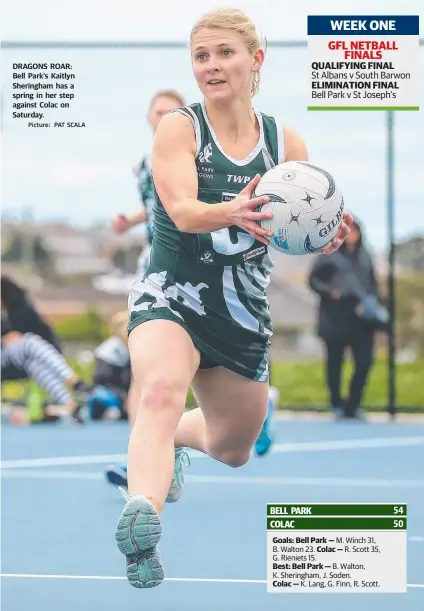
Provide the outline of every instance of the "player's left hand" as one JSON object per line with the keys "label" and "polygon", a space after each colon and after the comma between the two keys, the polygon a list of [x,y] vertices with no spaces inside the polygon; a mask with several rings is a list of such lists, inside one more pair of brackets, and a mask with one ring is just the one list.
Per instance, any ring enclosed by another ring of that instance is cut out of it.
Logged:
{"label": "player's left hand", "polygon": [[351,227],[353,222],[353,217],[348,213],[344,213],[343,220],[341,224],[338,232],[328,245],[319,252],[326,254],[331,254],[337,251],[343,243],[350,232]]}

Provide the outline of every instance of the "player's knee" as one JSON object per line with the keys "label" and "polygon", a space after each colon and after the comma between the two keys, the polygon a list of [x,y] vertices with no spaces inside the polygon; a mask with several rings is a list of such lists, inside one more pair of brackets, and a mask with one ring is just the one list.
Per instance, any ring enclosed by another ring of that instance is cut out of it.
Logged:
{"label": "player's knee", "polygon": [[162,374],[157,374],[144,382],[141,391],[141,396],[140,405],[143,409],[155,412],[161,412],[174,411],[184,399],[181,392],[179,385]]}
{"label": "player's knee", "polygon": [[234,468],[238,468],[243,466],[249,461],[250,457],[250,451],[235,449],[217,450],[214,452],[212,448],[211,456],[217,460],[225,464],[230,467]]}

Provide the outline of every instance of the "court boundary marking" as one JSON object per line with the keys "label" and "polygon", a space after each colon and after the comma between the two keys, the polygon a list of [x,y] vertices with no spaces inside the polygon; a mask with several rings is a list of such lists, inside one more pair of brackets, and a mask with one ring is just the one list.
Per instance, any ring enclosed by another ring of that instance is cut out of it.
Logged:
{"label": "court boundary marking", "polygon": [[[352,450],[368,448],[379,448],[424,446],[424,436],[406,436],[408,437],[364,438],[310,442],[294,442],[274,445],[270,454],[306,452],[320,452],[340,450]],[[0,462],[0,469],[29,468],[48,466],[62,466],[82,464],[99,464],[111,462],[121,462],[126,460],[126,454],[104,454],[100,455],[76,456],[67,456],[25,459],[13,459]],[[197,451],[189,450],[189,455],[191,459],[207,458],[207,455]]]}
{"label": "court boundary marking", "polygon": [[[274,485],[297,486],[359,487],[370,488],[389,488],[395,486],[401,488],[420,489],[424,488],[424,480],[366,478],[314,477],[297,477],[246,475],[204,475],[186,474],[185,481],[192,484],[243,485]],[[54,470],[16,469],[5,469],[1,474],[1,480],[20,479],[57,480],[61,481],[68,480],[74,480],[82,482],[105,482],[104,473],[97,471],[71,471],[59,469]]]}
{"label": "court boundary marking", "polygon": [[[127,580],[126,576],[96,576],[86,575],[34,574],[1,573],[0,578],[33,579],[82,580],[99,580],[116,581]],[[242,579],[210,578],[188,578],[170,577],[163,580],[167,582],[214,583],[247,584],[266,584],[268,580]],[[406,584],[407,588],[424,588],[424,584]]]}

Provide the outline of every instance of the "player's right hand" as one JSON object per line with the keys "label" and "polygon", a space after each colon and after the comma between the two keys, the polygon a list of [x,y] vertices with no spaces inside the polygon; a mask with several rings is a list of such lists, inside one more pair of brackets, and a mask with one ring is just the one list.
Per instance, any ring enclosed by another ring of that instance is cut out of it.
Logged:
{"label": "player's right hand", "polygon": [[119,234],[125,233],[130,227],[130,224],[127,217],[123,214],[119,214],[113,219],[112,226],[114,233]]}
{"label": "player's right hand", "polygon": [[272,218],[272,213],[268,212],[256,211],[257,208],[271,201],[268,196],[252,197],[255,189],[262,178],[258,173],[249,183],[232,201],[228,203],[231,220],[231,224],[235,225],[244,230],[257,240],[269,246],[269,239],[273,236],[273,232],[263,228],[259,225],[258,221]]}

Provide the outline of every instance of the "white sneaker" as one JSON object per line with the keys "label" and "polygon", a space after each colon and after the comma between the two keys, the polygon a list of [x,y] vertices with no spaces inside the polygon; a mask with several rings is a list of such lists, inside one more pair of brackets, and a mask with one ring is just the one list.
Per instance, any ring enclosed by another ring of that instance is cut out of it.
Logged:
{"label": "white sneaker", "polygon": [[175,450],[175,455],[174,474],[166,501],[166,502],[171,503],[178,501],[181,496],[183,485],[184,487],[184,476],[183,471],[184,467],[188,467],[190,464],[190,460],[188,455],[184,448],[179,448]]}

